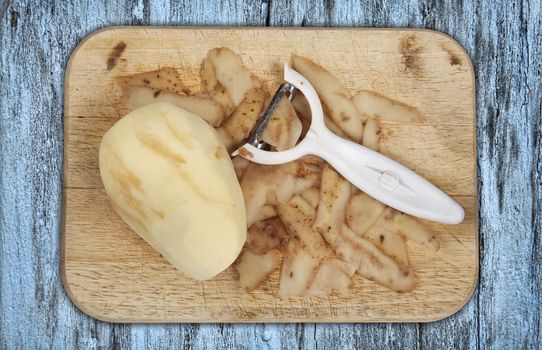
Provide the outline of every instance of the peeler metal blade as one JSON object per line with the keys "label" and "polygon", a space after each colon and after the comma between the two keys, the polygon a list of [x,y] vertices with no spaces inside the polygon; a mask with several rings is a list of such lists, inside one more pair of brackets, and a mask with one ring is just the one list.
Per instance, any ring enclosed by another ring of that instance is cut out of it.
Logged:
{"label": "peeler metal blade", "polygon": [[268,123],[283,97],[286,95],[291,102],[295,96],[296,90],[295,86],[289,83],[282,83],[279,87],[261,118],[248,139],[248,143],[260,149],[265,149],[266,144],[261,141],[262,136],[266,127]]}

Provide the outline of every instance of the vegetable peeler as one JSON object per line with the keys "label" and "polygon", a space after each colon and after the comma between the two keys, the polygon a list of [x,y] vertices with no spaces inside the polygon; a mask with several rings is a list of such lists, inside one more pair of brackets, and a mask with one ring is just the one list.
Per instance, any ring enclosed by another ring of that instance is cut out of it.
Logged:
{"label": "vegetable peeler", "polygon": [[[397,162],[375,151],[334,134],[325,126],[322,105],[315,89],[305,77],[285,64],[284,69],[284,77],[285,83],[281,84],[259,122],[254,129],[247,143],[235,151],[233,155],[239,155],[253,162],[268,165],[286,163],[307,155],[314,155],[323,159],[352,184],[370,196],[391,207],[408,214],[421,218],[445,224],[458,224],[464,220],[464,209],[444,192],[427,180],[413,171]],[[292,100],[298,92],[302,93],[308,101],[312,115],[311,125],[305,137],[293,148],[278,152],[264,150],[267,145],[261,139],[266,126],[281,99],[285,96]]]}

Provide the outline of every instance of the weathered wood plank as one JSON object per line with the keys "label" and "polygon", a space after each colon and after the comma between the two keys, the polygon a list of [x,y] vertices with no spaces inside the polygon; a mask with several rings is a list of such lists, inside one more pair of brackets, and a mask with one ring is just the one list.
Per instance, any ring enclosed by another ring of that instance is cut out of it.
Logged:
{"label": "weathered wood plank", "polygon": [[[189,347],[199,338],[199,344],[205,344],[205,340],[218,339],[224,344],[230,343],[228,338],[213,337],[217,327],[184,325],[153,326],[141,325],[113,325],[93,320],[75,308],[66,295],[61,283],[59,271],[59,243],[62,172],[62,148],[63,82],[65,65],[72,50],[86,35],[102,26],[159,23],[191,25],[213,24],[236,25],[260,25],[265,23],[266,15],[260,4],[247,6],[241,1],[207,3],[202,1],[183,4],[150,4],[145,1],[126,3],[93,1],[72,3],[62,2],[3,1],[1,5],[0,78],[0,150],[0,245],[1,249],[0,262],[0,348],[146,348]],[[259,344],[253,336],[258,326],[244,326],[245,332],[235,330],[238,344],[249,347]]]}
{"label": "weathered wood plank", "polygon": [[[540,339],[540,256],[541,178],[540,165],[541,151],[540,147],[541,119],[540,102],[530,103],[526,101],[540,101],[540,63],[536,64],[531,57],[540,57],[540,3],[536,1],[527,2],[485,3],[460,3],[453,1],[415,3],[416,7],[408,6],[405,12],[403,3],[335,3],[330,7],[273,1],[271,8],[271,25],[339,25],[430,28],[449,33],[461,42],[474,61],[479,95],[478,109],[479,145],[490,145],[479,149],[481,202],[481,234],[486,243],[483,247],[482,273],[480,292],[460,313],[440,322],[421,326],[418,334],[422,347],[433,348],[452,339],[455,345],[464,348],[487,345],[504,348],[519,344],[534,348]],[[510,329],[511,319],[520,320],[525,327],[521,329]],[[523,208],[525,217],[519,222],[513,220],[514,212],[521,213]]]}
{"label": "weathered wood plank", "polygon": [[[325,3],[321,1],[306,5],[301,1],[284,2],[271,0],[269,17],[267,0],[248,5],[241,1],[172,3],[156,1],[110,2],[103,1],[55,2],[4,1],[0,5],[0,180],[0,348],[28,347],[73,348],[151,348],[184,347],[211,348],[215,344],[225,347],[292,348],[323,348],[327,345],[350,347],[355,345],[435,348],[460,344],[464,347],[537,347],[541,342],[541,260],[542,202],[541,109],[542,5],[539,0],[470,2],[413,0],[407,4],[393,1]],[[201,24],[262,25],[267,22],[276,25],[320,25],[426,27],[445,31],[460,41],[473,60],[477,75],[478,93],[478,130],[480,190],[481,277],[479,292],[461,312],[443,321],[425,325],[231,325],[111,325],[96,321],[79,312],[67,298],[61,284],[58,270],[62,147],[62,97],[63,71],[69,53],[82,38],[94,30],[107,25],[151,24],[188,25]]]}
{"label": "weathered wood plank", "polygon": [[[540,23],[542,5],[539,1],[527,2],[504,2],[497,11],[489,6],[479,7],[479,17],[485,19],[474,39],[475,45],[472,55],[478,63],[479,107],[478,130],[480,169],[480,199],[482,251],[479,296],[480,344],[498,348],[526,347],[533,348],[540,346],[540,295],[541,275],[535,271],[540,265],[540,219],[542,215],[542,203],[540,199],[541,179],[541,154],[540,141],[542,126],[541,99],[542,95],[540,54],[542,49],[542,35]],[[519,325],[510,331],[510,324]]]}

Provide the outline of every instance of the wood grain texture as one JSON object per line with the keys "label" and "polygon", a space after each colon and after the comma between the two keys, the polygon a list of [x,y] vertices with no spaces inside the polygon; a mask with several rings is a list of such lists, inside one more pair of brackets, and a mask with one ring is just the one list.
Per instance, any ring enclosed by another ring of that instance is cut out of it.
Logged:
{"label": "wood grain texture", "polygon": [[[437,32],[414,30],[387,30],[182,29],[144,28],[123,27],[101,31],[88,37],[73,54],[67,69],[65,85],[64,199],[63,278],[70,297],[81,309],[99,319],[115,322],[318,322],[433,321],[450,315],[463,306],[470,296],[477,281],[478,250],[475,154],[474,77],[469,59],[460,46],[450,38]],[[452,196],[465,208],[466,218],[462,224],[451,226],[427,223],[442,243],[437,253],[414,244],[409,245],[409,259],[421,278],[418,287],[411,293],[397,294],[359,277],[355,278],[352,295],[324,298],[282,298],[277,295],[279,272],[273,274],[269,283],[251,294],[243,291],[232,268],[208,281],[199,282],[183,276],[128,228],[113,210],[102,186],[98,166],[98,148],[102,136],[127,110],[121,105],[122,94],[113,78],[154,70],[161,66],[178,68],[184,86],[196,93],[201,87],[199,72],[201,63],[207,51],[215,47],[230,47],[238,52],[249,69],[272,89],[282,81],[280,66],[294,53],[311,58],[337,75],[349,91],[373,90],[416,107],[427,119],[422,125],[390,124],[383,126],[382,151],[426,177]],[[117,47],[125,47],[118,59],[109,59]],[[275,45],[270,50],[263,36]]]}
{"label": "wood grain texture", "polygon": [[[541,243],[542,163],[541,159],[542,107],[541,67],[542,47],[541,0],[472,2],[415,0],[405,3],[393,1],[345,1],[329,3],[277,0],[250,3],[227,1],[125,1],[58,1],[38,2],[3,0],[0,4],[0,184],[0,348],[215,348],[302,349],[404,348],[537,348],[541,342]],[[66,296],[60,280],[59,256],[62,161],[62,110],[64,69],[70,53],[80,40],[93,31],[105,26],[132,24],[205,25],[244,25],[410,27],[431,28],[450,34],[465,47],[474,64],[477,80],[478,159],[480,204],[481,273],[479,286],[471,302],[458,313],[442,321],[429,324],[259,325],[113,325],[97,321],[79,312]]]}

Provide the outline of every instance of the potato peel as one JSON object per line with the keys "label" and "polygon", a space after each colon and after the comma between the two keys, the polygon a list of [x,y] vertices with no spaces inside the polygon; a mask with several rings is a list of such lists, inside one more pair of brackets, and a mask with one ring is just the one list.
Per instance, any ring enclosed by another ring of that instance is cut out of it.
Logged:
{"label": "potato peel", "polygon": [[258,88],[254,88],[247,91],[242,101],[232,114],[226,119],[218,130],[219,134],[222,138],[226,147],[229,151],[233,151],[235,147],[240,146],[243,141],[248,137],[263,110],[265,101],[267,99],[268,95],[265,90]]}
{"label": "potato peel", "polygon": [[312,256],[306,247],[305,248],[298,239],[292,238],[289,242],[286,253],[283,259],[280,276],[279,289],[278,294],[281,296],[303,296],[312,277],[317,270],[321,260],[319,257]]}
{"label": "potato peel", "polygon": [[415,271],[411,268],[400,264],[377,248],[370,240],[360,237],[348,228],[349,227],[343,224],[340,237],[336,240],[335,251],[338,257],[356,266],[357,270],[356,273],[362,276],[397,292],[406,292],[415,288],[418,280]]}
{"label": "potato peel", "polygon": [[322,178],[320,192],[320,200],[315,221],[313,227],[318,232],[319,232],[330,245],[334,246],[336,240],[339,235],[341,226],[344,221],[346,206],[350,197],[351,191],[351,184],[346,180],[330,166],[326,165],[323,169],[322,174]]}
{"label": "potato peel", "polygon": [[[238,106],[244,99],[247,92],[252,89],[262,87],[261,83],[254,77],[250,73],[244,66],[239,55],[227,48],[215,48],[208,52],[207,57],[212,64],[214,71],[216,82],[225,89],[232,102],[233,106]],[[202,70],[207,73],[212,69],[204,66],[209,63],[204,62]],[[206,90],[211,88],[210,80],[207,84],[210,85]],[[216,85],[212,87],[213,91],[216,91]]]}
{"label": "potato peel", "polygon": [[314,208],[309,203],[299,196],[293,196],[287,203],[278,205],[276,209],[281,220],[285,225],[286,229],[290,234],[292,236],[298,239],[304,247],[306,247],[312,256],[320,258],[324,258],[334,254],[328,246],[326,242],[319,233],[314,231],[312,227],[311,227],[316,215]]}
{"label": "potato peel", "polygon": [[185,95],[189,92],[182,84],[179,72],[175,68],[169,67],[163,67],[156,70],[125,76],[121,76],[114,78],[123,91],[131,87],[144,87],[152,89],[155,91],[168,91],[180,95]]}
{"label": "potato peel", "polygon": [[368,239],[384,253],[394,259],[400,264],[407,266],[409,265],[406,243],[405,238],[399,234],[393,231],[391,231],[375,225],[375,226],[369,228],[362,236]]}
{"label": "potato peel", "polygon": [[273,218],[264,221],[260,221],[250,227],[247,233],[247,239],[245,243],[245,247],[258,254],[264,254],[270,250],[280,248],[288,238],[288,236],[281,220],[277,218]]}
{"label": "potato peel", "polygon": [[387,208],[375,224],[379,226],[395,232],[401,235],[407,239],[417,243],[425,245],[435,251],[438,251],[440,247],[440,243],[437,236],[432,232],[418,219],[406,214],[400,212],[391,208]]}
{"label": "potato peel", "polygon": [[311,82],[320,97],[324,111],[330,116],[334,123],[354,141],[359,142],[361,141],[363,133],[362,119],[351,100],[351,96],[339,80],[328,71],[314,62],[301,56],[293,55],[292,60],[293,67],[301,74]]}
{"label": "potato peel", "polygon": [[266,127],[262,136],[263,141],[275,147],[277,151],[281,151],[289,149],[296,145],[302,133],[302,124],[297,115],[294,108],[287,98],[282,98],[270,119]]}
{"label": "potato peel", "polygon": [[334,292],[345,295],[345,294],[349,294],[352,283],[352,278],[357,268],[353,265],[344,261],[335,258],[331,258],[323,261],[320,265],[309,283],[304,295],[321,297],[325,297]]}
{"label": "potato peel", "polygon": [[378,152],[379,147],[379,143],[381,135],[381,129],[379,120],[374,118],[369,118],[366,123],[364,128],[363,137],[363,145]]}
{"label": "potato peel", "polygon": [[314,208],[316,209],[318,205],[320,197],[320,192],[319,188],[311,187],[301,193],[301,197],[306,201]]}
{"label": "potato peel", "polygon": [[[274,166],[270,166],[251,163],[245,172],[241,182],[241,187],[243,192],[247,214],[247,223],[249,227],[257,221],[258,214],[265,205],[274,205],[287,202],[297,191],[301,192],[312,186],[312,182],[302,179],[296,177],[298,170],[299,162],[292,162]],[[299,186],[298,181],[303,185]]]}
{"label": "potato peel", "polygon": [[272,218],[278,215],[274,207],[270,205],[264,205],[260,210],[257,215],[254,222],[258,223],[267,219]]}
{"label": "potato peel", "polygon": [[221,105],[213,99],[209,97],[200,95],[199,96],[193,95],[181,95],[167,91],[159,90],[144,86],[133,86],[123,89],[123,98],[125,106],[130,109],[135,109],[150,103],[159,102],[166,102],[174,104],[191,112],[199,116],[211,125],[218,128],[225,116],[224,111]]}
{"label": "potato peel", "polygon": [[419,123],[423,122],[425,118],[423,116],[416,108],[395,100],[389,98],[371,91],[361,90],[352,99],[353,103],[360,114],[367,118],[374,118],[384,122],[407,123]]}
{"label": "potato peel", "polygon": [[349,201],[346,210],[346,221],[349,227],[360,236],[363,234],[380,219],[386,207],[385,205],[362,192],[352,196]]}
{"label": "potato peel", "polygon": [[226,116],[228,116],[232,113],[235,108],[231,99],[228,93],[222,85],[216,80],[216,76],[215,67],[212,61],[207,57],[202,61],[201,73],[201,77],[204,90],[211,96],[219,103],[221,104],[225,112]]}
{"label": "potato peel", "polygon": [[282,253],[277,249],[270,250],[264,254],[257,254],[246,248],[241,254],[236,263],[235,268],[238,273],[241,287],[248,291],[251,291],[257,288],[280,266]]}

